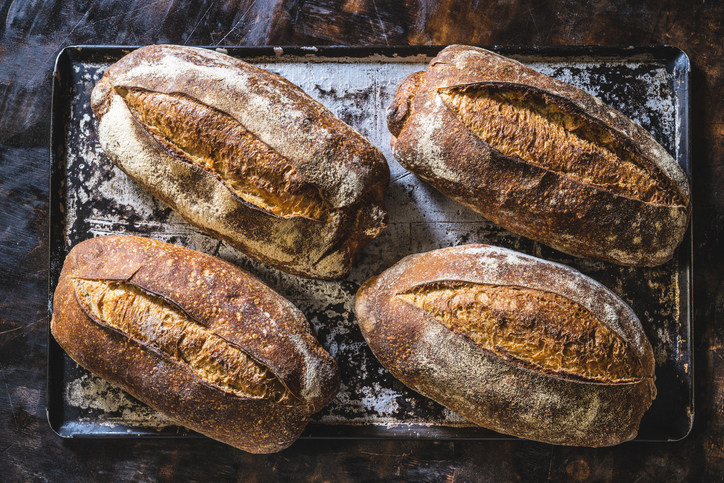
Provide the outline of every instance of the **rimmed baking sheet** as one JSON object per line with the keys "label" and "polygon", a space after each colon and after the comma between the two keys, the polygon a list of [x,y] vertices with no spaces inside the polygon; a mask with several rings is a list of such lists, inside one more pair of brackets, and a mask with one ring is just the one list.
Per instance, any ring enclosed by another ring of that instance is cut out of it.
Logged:
{"label": "rimmed baking sheet", "polygon": [[[401,48],[225,48],[220,50],[287,77],[376,144],[389,161],[392,180],[387,196],[390,223],[384,234],[363,250],[350,276],[338,281],[306,280],[265,267],[189,225],[116,169],[100,149],[90,106],[90,92],[106,68],[133,47],[67,47],[58,57],[54,77],[51,134],[49,316],[52,312],[52,296],[65,256],[71,247],[87,238],[114,233],[131,233],[163,240],[217,255],[246,268],[291,300],[305,313],[319,339],[339,362],[343,379],[342,389],[333,403],[313,417],[303,436],[313,438],[381,438],[492,439],[508,437],[473,425],[452,412],[404,387],[379,365],[359,332],[353,311],[355,291],[364,280],[384,270],[408,254],[472,242],[499,245],[572,266],[609,287],[631,305],[642,322],[655,352],[658,396],[642,421],[638,440],[667,441],[683,439],[690,430],[694,413],[691,309],[691,228],[673,261],[656,268],[630,268],[571,257],[504,230],[446,198],[398,165],[390,152],[385,113],[398,84],[406,75],[424,68],[441,47]],[[585,89],[645,126],[691,176],[689,155],[688,58],[678,49],[660,46],[643,47],[558,47],[529,49],[493,48],[542,72]],[[52,428],[63,437],[151,436],[195,436],[121,391],[77,366],[48,334],[48,417]]]}

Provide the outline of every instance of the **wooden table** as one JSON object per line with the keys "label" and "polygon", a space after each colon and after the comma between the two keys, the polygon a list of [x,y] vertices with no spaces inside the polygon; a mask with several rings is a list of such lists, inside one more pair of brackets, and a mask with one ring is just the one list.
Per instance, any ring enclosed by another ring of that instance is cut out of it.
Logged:
{"label": "wooden table", "polygon": [[[721,481],[724,477],[724,370],[719,365],[722,358],[724,295],[722,235],[724,230],[724,41],[724,1],[683,1],[579,2],[549,0],[493,2],[372,0],[243,1],[239,2],[150,0],[130,2],[34,2],[17,0],[0,3],[0,111],[0,479],[4,481],[290,481]],[[684,50],[691,58],[694,272],[695,423],[691,435],[677,443],[631,443],[607,449],[568,448],[524,441],[303,440],[277,455],[253,456],[207,439],[164,439],[64,440],[53,434],[46,419],[46,351],[47,323],[49,124],[51,79],[55,57],[64,46],[75,44],[138,45],[154,43],[171,43],[193,45],[342,45],[367,46],[438,45],[457,43],[493,46],[670,44]]]}

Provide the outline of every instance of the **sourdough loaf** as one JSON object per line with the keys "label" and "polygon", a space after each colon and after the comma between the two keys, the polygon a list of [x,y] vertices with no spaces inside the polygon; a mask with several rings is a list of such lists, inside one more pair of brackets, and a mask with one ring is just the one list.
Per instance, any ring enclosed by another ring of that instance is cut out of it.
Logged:
{"label": "sourdough loaf", "polygon": [[149,239],[129,236],[106,236],[85,241],[74,247],[66,258],[54,296],[51,330],[54,337],[71,358],[86,369],[118,386],[179,424],[248,452],[267,453],[280,451],[295,442],[311,416],[335,398],[341,377],[336,363],[315,338],[304,315],[288,301],[242,269],[215,257],[181,247]]}
{"label": "sourdough loaf", "polygon": [[384,198],[389,181],[389,169],[383,155],[369,141],[296,86],[280,76],[225,55],[205,49],[159,45],[137,49],[109,67],[92,92],[92,108],[97,119],[100,144],[110,159],[124,172],[192,224],[215,237],[220,238],[256,260],[300,276],[327,279],[342,277],[349,271],[359,250],[382,232],[388,222]]}
{"label": "sourdough loaf", "polygon": [[482,49],[457,45],[446,48],[431,61],[426,71],[412,74],[402,82],[388,111],[388,126],[392,134],[392,150],[399,163],[448,196],[507,229],[572,255],[594,258],[622,265],[653,266],[667,262],[683,239],[690,216],[690,190],[685,174],[668,152],[640,125],[578,88],[536,72],[518,62]]}
{"label": "sourdough loaf", "polygon": [[620,298],[594,280],[568,267],[506,249],[483,245],[467,245],[408,256],[388,270],[364,283],[356,295],[356,314],[360,328],[374,355],[401,382],[483,427],[514,436],[560,445],[606,446],[628,441],[637,435],[640,420],[656,395],[653,351],[636,316]]}

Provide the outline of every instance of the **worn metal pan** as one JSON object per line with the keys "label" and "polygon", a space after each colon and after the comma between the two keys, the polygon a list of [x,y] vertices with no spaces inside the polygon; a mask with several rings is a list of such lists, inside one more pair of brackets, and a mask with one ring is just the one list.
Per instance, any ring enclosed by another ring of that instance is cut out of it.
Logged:
{"label": "worn metal pan", "polygon": [[[289,78],[380,147],[390,163],[392,182],[387,196],[391,223],[383,235],[365,248],[350,276],[338,281],[308,281],[263,266],[193,228],[127,178],[109,162],[98,145],[90,102],[91,90],[106,68],[134,47],[75,46],[64,49],[58,57],[54,74],[51,133],[49,315],[52,311],[52,295],[67,251],[86,238],[113,233],[134,233],[167,241],[220,256],[248,269],[295,303],[306,315],[321,342],[337,359],[343,374],[343,388],[334,402],[312,419],[303,436],[310,438],[369,438],[494,439],[508,437],[474,426],[450,411],[402,386],[375,360],[358,329],[353,311],[354,294],[361,283],[409,254],[475,241],[504,246],[575,267],[613,290],[631,305],[641,320],[655,352],[658,396],[644,417],[637,441],[675,441],[687,436],[693,420],[692,287],[691,227],[674,260],[656,268],[630,268],[573,258],[506,231],[444,197],[397,164],[390,151],[384,113],[401,78],[424,67],[442,47],[368,48],[327,47],[309,48],[225,48],[221,50]],[[552,76],[582,87],[639,122],[674,156],[691,178],[689,138],[689,62],[683,51],[662,45],[637,47],[592,47],[490,48]],[[88,373],[68,358],[49,333],[48,350],[48,419],[53,429],[63,437],[114,437],[195,436],[111,385]]]}

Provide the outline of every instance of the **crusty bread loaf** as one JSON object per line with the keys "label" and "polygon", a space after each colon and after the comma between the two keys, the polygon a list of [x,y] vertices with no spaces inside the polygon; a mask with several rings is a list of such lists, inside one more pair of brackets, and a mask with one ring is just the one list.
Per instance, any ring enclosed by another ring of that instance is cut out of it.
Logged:
{"label": "crusty bread loaf", "polygon": [[412,74],[402,82],[388,111],[388,126],[392,134],[392,150],[399,163],[445,194],[505,228],[570,254],[631,266],[654,266],[668,261],[684,237],[690,214],[690,193],[687,178],[674,159],[642,127],[579,88],[545,76],[513,60],[479,48],[451,45],[434,58],[426,71]]}
{"label": "crusty bread loaf", "polygon": [[404,384],[482,426],[506,434],[560,445],[603,446],[613,445],[635,438],[642,417],[656,395],[653,351],[638,319],[628,306],[604,286],[568,267],[506,249],[483,245],[467,245],[408,256],[388,270],[364,283],[356,297],[356,315],[363,334],[380,363]]}
{"label": "crusty bread loaf", "polygon": [[342,277],[349,271],[359,250],[382,232],[388,222],[384,198],[389,181],[389,168],[381,152],[361,135],[296,86],[280,76],[219,53],[203,49],[161,45],[139,48],[109,67],[92,92],[92,108],[99,122],[98,133],[103,152],[124,172],[192,224],[262,262],[300,276],[326,279]]}
{"label": "crusty bread loaf", "polygon": [[316,340],[303,314],[288,301],[242,269],[215,257],[184,248],[149,239],[129,236],[106,236],[85,241],[74,247],[66,258],[54,296],[51,330],[54,337],[71,358],[90,371],[122,388],[138,399],[166,415],[177,423],[248,452],[265,453],[280,451],[296,440],[313,414],[329,403],[336,396],[340,382],[339,370],[334,360]]}

